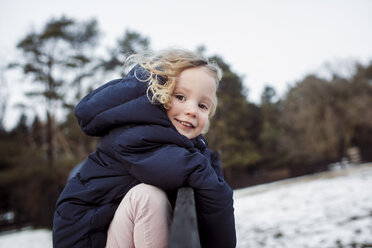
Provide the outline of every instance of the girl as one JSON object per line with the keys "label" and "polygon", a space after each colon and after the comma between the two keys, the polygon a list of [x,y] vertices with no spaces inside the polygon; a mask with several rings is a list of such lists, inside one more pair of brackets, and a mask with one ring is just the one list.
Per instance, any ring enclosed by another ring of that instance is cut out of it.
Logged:
{"label": "girl", "polygon": [[207,131],[210,117],[214,114],[217,104],[216,91],[221,74],[217,65],[194,53],[182,50],[168,50],[153,57],[133,56],[128,61],[137,63],[125,78],[114,80],[100,87],[89,94],[77,105],[75,113],[81,127],[86,134],[103,137],[97,148],[84,162],[77,174],[70,179],[57,202],[53,227],[53,242],[55,247],[166,247],[169,221],[171,215],[174,192],[181,187],[190,185],[194,190],[200,238],[202,247],[235,247],[236,241],[233,207],[232,191],[223,178],[219,160],[207,148],[206,142],[201,134]]}

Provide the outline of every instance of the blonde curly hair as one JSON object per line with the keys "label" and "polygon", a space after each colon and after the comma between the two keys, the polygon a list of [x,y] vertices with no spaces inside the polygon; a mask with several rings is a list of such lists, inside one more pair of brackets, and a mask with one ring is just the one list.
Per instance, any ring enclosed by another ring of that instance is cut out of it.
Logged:
{"label": "blonde curly hair", "polygon": [[[171,99],[176,83],[178,77],[181,73],[183,71],[190,68],[200,67],[204,67],[207,71],[215,80],[217,88],[222,76],[222,72],[219,66],[215,62],[211,61],[204,57],[191,51],[179,49],[171,49],[169,50],[165,50],[157,54],[137,54],[129,56],[126,62],[126,67],[136,64],[138,64],[149,73],[149,77],[142,81],[148,82],[147,96],[152,103],[159,103],[163,105],[165,109],[169,109],[171,106]],[[210,110],[209,117],[214,115],[217,105],[217,97],[215,96]]]}

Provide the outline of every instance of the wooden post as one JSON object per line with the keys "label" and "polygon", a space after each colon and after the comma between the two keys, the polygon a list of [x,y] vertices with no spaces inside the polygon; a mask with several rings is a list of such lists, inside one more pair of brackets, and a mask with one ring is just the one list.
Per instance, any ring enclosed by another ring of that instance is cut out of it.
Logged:
{"label": "wooden post", "polygon": [[169,238],[169,248],[200,248],[200,243],[195,205],[194,192],[192,188],[189,187],[179,188],[177,195],[175,207],[173,215],[173,219],[171,224]]}

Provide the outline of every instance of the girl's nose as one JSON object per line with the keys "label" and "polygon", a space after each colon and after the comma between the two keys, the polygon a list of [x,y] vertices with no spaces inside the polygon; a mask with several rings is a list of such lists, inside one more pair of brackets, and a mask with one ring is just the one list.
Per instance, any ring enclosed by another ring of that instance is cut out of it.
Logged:
{"label": "girl's nose", "polygon": [[196,104],[193,104],[189,103],[188,105],[187,103],[186,109],[185,111],[186,115],[192,116],[196,116],[197,112],[197,106],[194,105]]}

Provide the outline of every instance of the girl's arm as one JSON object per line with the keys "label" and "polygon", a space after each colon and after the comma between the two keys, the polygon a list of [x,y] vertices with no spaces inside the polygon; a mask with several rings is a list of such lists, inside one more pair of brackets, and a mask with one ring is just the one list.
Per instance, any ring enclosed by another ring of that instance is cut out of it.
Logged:
{"label": "girl's arm", "polygon": [[223,178],[217,174],[211,165],[210,160],[196,149],[190,150],[174,145],[167,145],[155,146],[147,150],[142,146],[137,148],[142,150],[137,153],[135,148],[126,146],[117,146],[116,157],[129,167],[129,172],[141,182],[153,185],[161,188],[165,190],[173,190],[183,186],[190,186],[194,188],[201,242],[203,247],[219,247],[224,248],[235,247],[236,241],[232,192],[231,188],[227,185]]}
{"label": "girl's arm", "polygon": [[204,155],[208,157],[210,161],[212,166],[216,173],[219,177],[224,178],[222,170],[221,163],[219,158],[219,154],[212,152],[208,149],[205,150]]}

